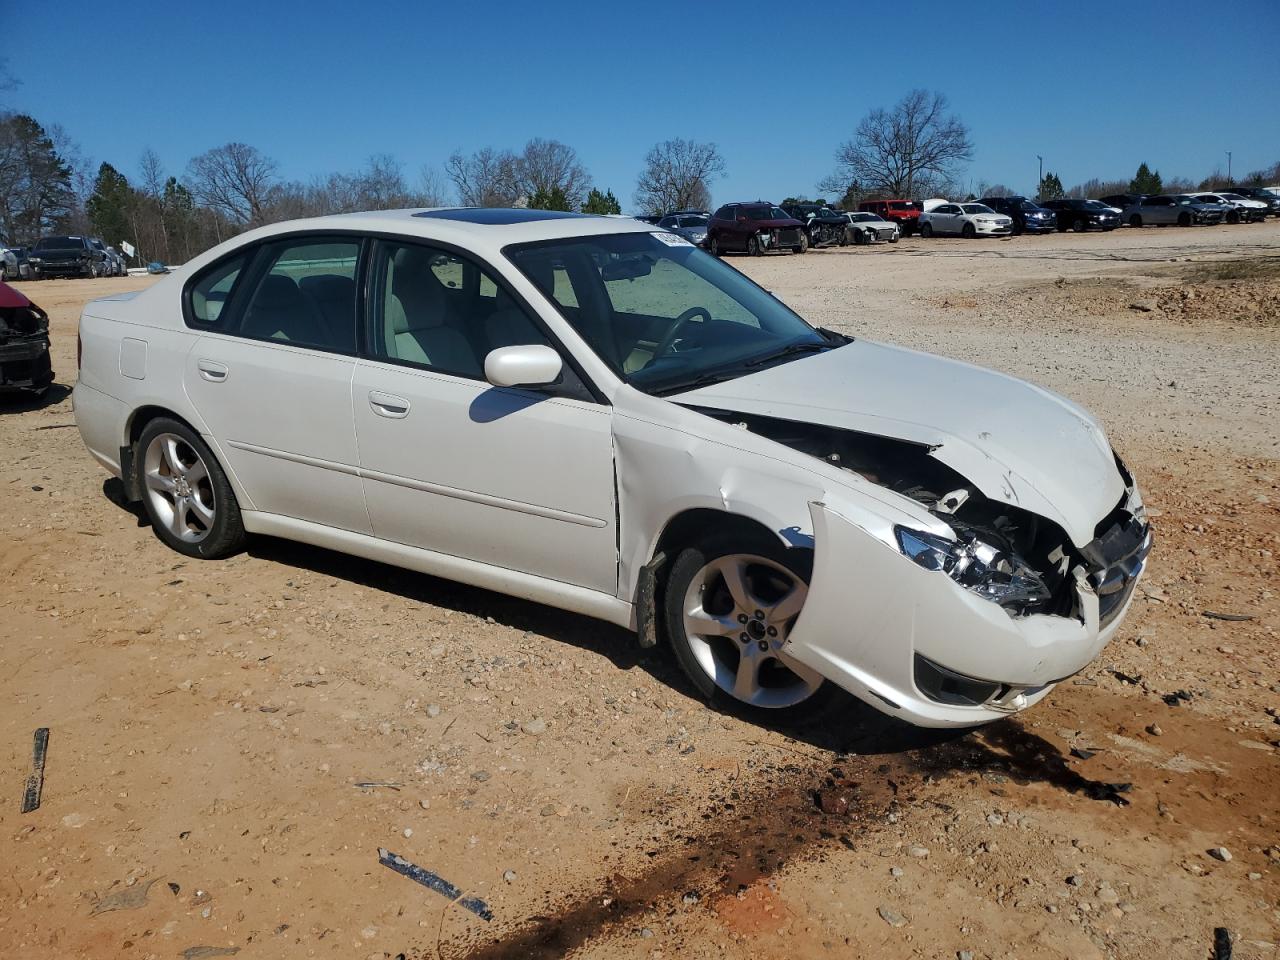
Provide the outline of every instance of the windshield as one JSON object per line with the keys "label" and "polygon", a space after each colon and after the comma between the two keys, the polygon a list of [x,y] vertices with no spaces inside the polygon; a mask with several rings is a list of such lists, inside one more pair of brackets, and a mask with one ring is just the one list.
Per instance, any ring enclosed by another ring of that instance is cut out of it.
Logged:
{"label": "windshield", "polygon": [[984,204],[976,203],[963,204],[963,209],[966,214],[993,214],[996,212]]}
{"label": "windshield", "polygon": [[1023,199],[1018,204],[1018,209],[1028,212],[1035,212],[1041,209],[1038,205],[1028,200]]}
{"label": "windshield", "polygon": [[58,250],[83,249],[85,245],[83,238],[77,237],[53,237],[40,239],[35,248],[37,251],[44,250]]}
{"label": "windshield", "polygon": [[913,209],[916,204],[912,201],[893,201],[888,203],[888,208],[894,210],[906,210]]}
{"label": "windshield", "polygon": [[850,215],[853,222],[883,222],[883,218],[873,213],[859,213]]}
{"label": "windshield", "polygon": [[517,268],[557,306],[564,317],[613,371],[637,389],[654,394],[674,392],[706,382],[743,376],[780,354],[835,345],[766,291],[728,265],[683,241],[678,244],[649,233],[623,233],[518,245],[504,251]]}
{"label": "windshield", "polygon": [[710,218],[703,216],[683,216],[679,218],[678,225],[681,228],[705,227],[708,223]]}

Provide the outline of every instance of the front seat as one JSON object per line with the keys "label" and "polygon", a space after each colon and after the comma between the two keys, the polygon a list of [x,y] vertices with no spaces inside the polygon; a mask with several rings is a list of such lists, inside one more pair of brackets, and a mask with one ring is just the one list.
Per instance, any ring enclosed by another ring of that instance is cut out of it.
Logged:
{"label": "front seat", "polygon": [[546,338],[529,318],[503,290],[499,289],[496,309],[485,319],[485,338],[488,350],[520,345],[542,345],[547,342]]}
{"label": "front seat", "polygon": [[474,352],[464,336],[449,323],[453,318],[445,290],[431,269],[431,254],[416,248],[404,247],[393,257],[391,292],[386,302],[384,335],[387,352],[395,358],[439,368],[443,371],[479,377],[481,369]]}

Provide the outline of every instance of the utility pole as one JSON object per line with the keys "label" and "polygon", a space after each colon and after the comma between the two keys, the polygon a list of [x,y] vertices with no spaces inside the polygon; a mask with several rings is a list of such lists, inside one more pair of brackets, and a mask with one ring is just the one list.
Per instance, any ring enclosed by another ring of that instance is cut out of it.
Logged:
{"label": "utility pole", "polygon": [[1037,158],[1039,162],[1039,174],[1037,184],[1037,199],[1039,196],[1043,182],[1043,157],[1037,154]]}
{"label": "utility pole", "polygon": [[1232,151],[1226,151],[1226,155],[1228,160],[1228,183],[1229,185],[1233,184],[1232,171]]}

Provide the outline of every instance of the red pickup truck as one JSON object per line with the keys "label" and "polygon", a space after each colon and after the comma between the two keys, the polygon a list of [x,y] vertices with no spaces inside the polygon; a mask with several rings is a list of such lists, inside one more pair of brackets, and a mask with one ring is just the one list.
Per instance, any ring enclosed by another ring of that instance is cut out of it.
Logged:
{"label": "red pickup truck", "polygon": [[898,223],[903,237],[918,232],[918,221],[922,208],[919,202],[902,199],[862,201],[857,208],[862,211],[875,213],[884,219]]}

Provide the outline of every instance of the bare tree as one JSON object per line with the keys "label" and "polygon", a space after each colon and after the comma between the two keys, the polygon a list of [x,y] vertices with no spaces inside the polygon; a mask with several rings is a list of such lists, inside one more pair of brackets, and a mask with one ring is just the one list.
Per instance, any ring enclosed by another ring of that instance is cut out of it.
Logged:
{"label": "bare tree", "polygon": [[559,188],[571,209],[579,208],[590,185],[590,177],[574,149],[558,141],[536,138],[529,141],[518,158],[516,169],[520,191],[526,199],[539,194],[548,195]]}
{"label": "bare tree", "polygon": [[921,193],[940,193],[940,187],[954,185],[957,165],[972,158],[972,147],[967,128],[957,116],[947,114],[948,102],[944,95],[917,89],[910,92],[890,110],[879,108],[872,111],[861,121],[853,138],[840,146],[836,154],[837,170],[820,184],[824,192],[842,192],[853,182],[859,182],[865,189],[895,197],[911,198]]}
{"label": "bare tree", "polygon": [[515,206],[522,195],[519,172],[519,159],[510,151],[485,147],[468,157],[457,151],[449,157],[445,165],[446,173],[455,185],[461,202],[464,206],[505,207]]}
{"label": "bare tree", "polygon": [[192,191],[199,202],[244,225],[255,225],[265,222],[264,214],[276,185],[277,164],[254,147],[238,142],[232,142],[202,154],[191,161],[187,175]]}
{"label": "bare tree", "polygon": [[998,183],[993,184],[982,180],[978,180],[975,190],[978,197],[1009,197],[1017,195],[1016,191],[1004,184]]}
{"label": "bare tree", "polygon": [[633,199],[636,206],[647,214],[658,215],[677,209],[702,209],[710,207],[710,183],[725,172],[725,163],[715,144],[703,144],[684,139],[676,138],[656,144],[646,156]]}
{"label": "bare tree", "polygon": [[430,165],[423,165],[419,173],[417,204],[426,207],[443,207],[449,204],[447,189],[438,171]]}

